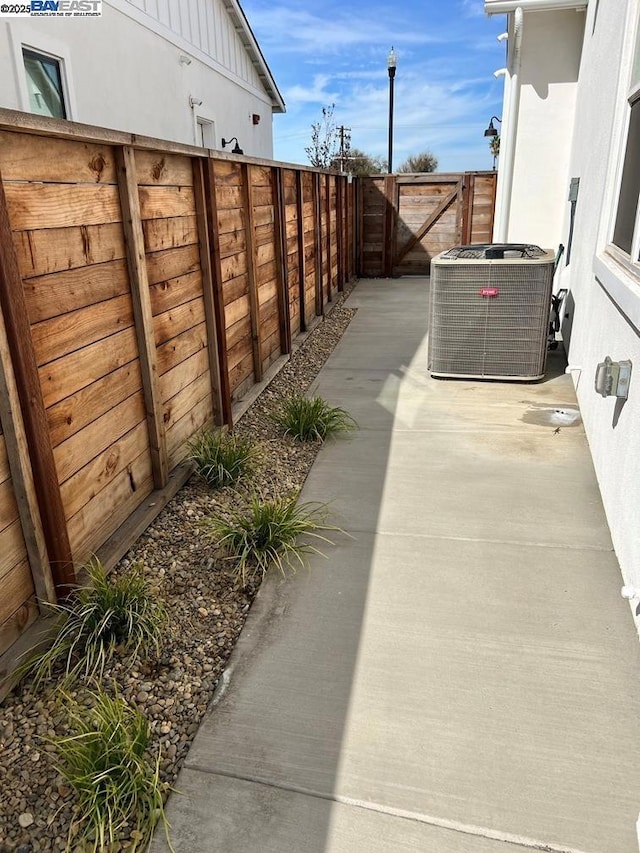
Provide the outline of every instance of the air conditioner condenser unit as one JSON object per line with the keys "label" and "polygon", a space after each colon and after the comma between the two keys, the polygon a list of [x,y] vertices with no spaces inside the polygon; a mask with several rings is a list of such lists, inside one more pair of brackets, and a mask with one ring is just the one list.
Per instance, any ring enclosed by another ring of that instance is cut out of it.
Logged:
{"label": "air conditioner condenser unit", "polygon": [[542,378],[545,372],[550,308],[556,254],[533,245],[517,244],[478,245],[458,247],[439,254],[431,260],[431,287],[429,328],[428,367],[431,374],[438,377],[481,378],[520,381],[532,381]]}

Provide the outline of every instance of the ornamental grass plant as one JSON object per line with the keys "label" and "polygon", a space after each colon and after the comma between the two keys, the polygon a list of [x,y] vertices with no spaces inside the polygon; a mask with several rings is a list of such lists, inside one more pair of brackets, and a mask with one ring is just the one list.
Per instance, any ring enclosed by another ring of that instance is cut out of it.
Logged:
{"label": "ornamental grass plant", "polygon": [[297,494],[268,500],[264,500],[257,496],[252,497],[248,506],[232,511],[227,517],[212,517],[201,521],[202,529],[221,546],[232,562],[236,578],[244,588],[248,582],[265,573],[272,563],[285,575],[287,567],[294,572],[298,566],[305,566],[309,554],[322,554],[318,547],[319,543],[333,544],[326,534],[340,529],[327,523],[328,511],[324,504],[309,503],[297,504]]}
{"label": "ornamental grass plant", "polygon": [[285,434],[301,441],[314,441],[323,442],[328,436],[347,431],[357,428],[357,423],[347,411],[339,407],[332,406],[322,398],[317,396],[309,398],[302,395],[293,395],[285,400],[280,411],[272,414],[272,420],[282,428]]}
{"label": "ornamental grass plant", "polygon": [[188,441],[189,458],[194,464],[197,474],[211,487],[216,489],[236,483],[240,478],[250,475],[254,470],[260,455],[258,447],[250,440],[224,429],[206,429]]}
{"label": "ornamental grass plant", "polygon": [[88,584],[75,589],[64,603],[46,605],[47,609],[57,620],[57,632],[51,645],[27,659],[19,670],[19,677],[31,677],[35,689],[60,671],[62,684],[74,678],[96,679],[101,677],[107,664],[116,653],[125,658],[133,658],[139,655],[146,657],[152,653],[159,654],[167,616],[165,608],[143,571],[142,563],[137,563],[115,578],[108,577],[100,562],[96,558],[87,565]]}
{"label": "ornamental grass plant", "polygon": [[154,759],[149,752],[150,731],[148,723],[141,713],[118,696],[112,697],[101,689],[86,695],[86,704],[64,695],[65,711],[69,724],[69,734],[48,740],[53,750],[52,760],[55,768],[77,795],[68,841],[68,849],[88,851],[144,850],[149,842],[154,827],[160,820],[164,825],[168,845],[172,849],[168,834],[169,826],[164,813],[163,796],[167,786],[161,782],[159,774],[159,751]]}

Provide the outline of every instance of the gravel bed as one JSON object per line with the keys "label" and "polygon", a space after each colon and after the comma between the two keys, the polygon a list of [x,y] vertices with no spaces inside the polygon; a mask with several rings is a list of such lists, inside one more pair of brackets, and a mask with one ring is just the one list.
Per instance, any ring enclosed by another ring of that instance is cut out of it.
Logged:
{"label": "gravel bed", "polygon": [[[162,780],[173,784],[243,626],[259,583],[241,590],[213,544],[203,537],[197,522],[211,512],[222,513],[256,491],[265,496],[282,495],[301,488],[318,451],[318,445],[305,445],[282,437],[269,417],[285,396],[312,390],[314,379],[355,314],[344,303],[347,291],[337,297],[331,313],[310,333],[285,366],[237,423],[236,430],[259,441],[263,452],[259,468],[250,482],[214,493],[194,475],[114,570],[123,571],[133,562],[141,561],[156,583],[169,615],[169,624],[160,660],[113,663],[104,677],[129,701],[140,708],[150,722],[155,749],[160,744]],[[5,698],[0,707],[0,852],[65,851],[75,796],[52,767],[46,738],[65,733],[65,710],[49,687],[34,695],[26,686]]]}

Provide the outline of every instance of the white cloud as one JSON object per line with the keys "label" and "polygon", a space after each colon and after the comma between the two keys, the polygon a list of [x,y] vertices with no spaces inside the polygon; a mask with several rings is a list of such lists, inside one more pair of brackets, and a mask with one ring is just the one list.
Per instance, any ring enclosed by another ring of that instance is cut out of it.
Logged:
{"label": "white cloud", "polygon": [[252,26],[260,34],[260,38],[270,51],[282,54],[303,52],[313,56],[339,55],[349,48],[363,46],[401,44],[418,46],[445,42],[448,37],[439,33],[428,33],[421,28],[400,22],[397,10],[393,11],[391,19],[383,12],[378,14],[372,9],[365,15],[352,12],[344,8],[332,11],[330,15],[321,16],[301,8],[291,8],[282,5],[252,9],[250,16]]}
{"label": "white cloud", "polygon": [[314,76],[311,87],[298,84],[285,88],[283,93],[286,103],[290,106],[307,103],[324,105],[334,102],[337,97],[337,93],[326,88],[330,78],[327,74],[318,74]]}

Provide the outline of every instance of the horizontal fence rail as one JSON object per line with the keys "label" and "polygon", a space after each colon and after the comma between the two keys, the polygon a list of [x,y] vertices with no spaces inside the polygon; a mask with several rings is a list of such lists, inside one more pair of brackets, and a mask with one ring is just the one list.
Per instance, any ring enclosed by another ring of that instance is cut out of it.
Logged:
{"label": "horizontal fence rail", "polygon": [[0,675],[9,667],[17,638],[38,618],[39,602],[57,600],[77,579],[78,568],[95,552],[113,565],[185,481],[186,442],[206,425],[229,425],[248,390],[271,375],[288,356],[296,338],[313,327],[356,271],[356,185],[342,175],[247,158],[237,161],[224,154],[0,110],[0,562]]}

